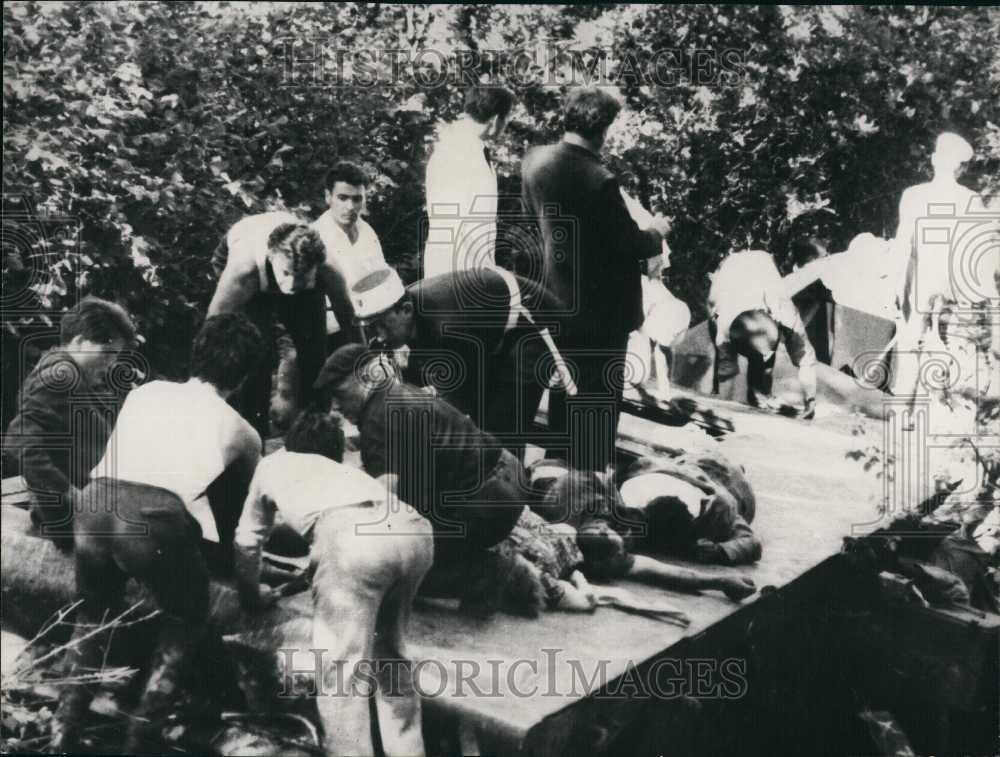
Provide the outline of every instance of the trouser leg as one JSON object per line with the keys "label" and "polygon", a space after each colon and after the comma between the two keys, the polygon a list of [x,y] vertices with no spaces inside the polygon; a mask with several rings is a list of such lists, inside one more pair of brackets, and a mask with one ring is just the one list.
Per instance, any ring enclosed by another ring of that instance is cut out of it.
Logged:
{"label": "trouser leg", "polygon": [[425,532],[400,540],[403,570],[400,580],[387,594],[377,617],[375,655],[382,667],[376,701],[378,727],[384,752],[390,757],[394,755],[423,755],[424,751],[420,697],[413,677],[414,667],[407,654],[406,642],[413,599],[433,560],[433,546],[429,524],[424,523],[421,527]]}
{"label": "trouser leg", "polygon": [[[75,551],[77,595],[82,602],[76,612],[76,626],[66,651],[64,677],[70,679],[99,673],[112,635],[108,632],[88,637],[97,627],[117,616],[127,577],[118,569],[98,538],[93,540],[78,539]],[[78,750],[80,730],[91,702],[99,687],[97,682],[65,685],[61,693],[60,702],[52,724],[52,750],[58,752],[72,752]]]}
{"label": "trouser leg", "polygon": [[484,428],[498,438],[508,450],[523,459],[525,445],[532,437],[535,419],[545,387],[542,366],[547,349],[540,336],[524,321],[520,326],[508,334],[500,352],[490,361],[486,387],[486,419]]}
{"label": "trouser leg", "polygon": [[[606,339],[595,339],[596,347],[583,347],[568,350],[567,360],[576,366],[576,381],[578,393],[575,397],[557,398],[557,412],[554,418],[556,432],[564,435],[569,447],[569,462],[572,468],[602,472],[614,462],[623,385],[628,334]],[[550,454],[559,457],[560,453],[550,450]]]}
{"label": "trouser leg", "polygon": [[185,664],[195,646],[201,643],[206,632],[209,608],[209,578],[206,564],[200,550],[200,530],[177,501],[177,509],[170,511],[149,511],[144,513],[150,531],[146,537],[116,539],[114,546],[115,559],[127,573],[134,576],[146,586],[162,611],[161,623],[147,681],[134,717],[130,723],[126,753],[137,753],[156,748],[158,733],[171,707],[178,698],[185,671]]}
{"label": "trouser leg", "polygon": [[297,394],[300,407],[307,407],[314,397],[313,385],[325,360],[327,339],[326,324],[325,295],[317,290],[308,290],[296,294],[284,297],[279,312],[279,317],[293,341],[296,349],[299,385]]}
{"label": "trouser leg", "polygon": [[277,360],[277,352],[274,340],[274,330],[273,309],[268,296],[260,301],[252,302],[246,310],[246,315],[260,331],[262,337],[260,358],[247,375],[239,392],[231,402],[245,419],[258,431],[262,439],[269,435],[269,413],[272,388],[272,376]]}
{"label": "trouser leg", "polygon": [[322,517],[315,527],[312,558],[315,569],[312,588],[314,604],[313,633],[313,649],[322,651],[322,690],[317,698],[317,708],[324,731],[324,748],[328,754],[373,755],[375,750],[372,742],[370,705],[377,686],[372,666],[377,615],[385,593],[398,579],[398,566],[395,560],[384,558],[384,537],[356,535],[353,524],[341,522],[332,515]]}

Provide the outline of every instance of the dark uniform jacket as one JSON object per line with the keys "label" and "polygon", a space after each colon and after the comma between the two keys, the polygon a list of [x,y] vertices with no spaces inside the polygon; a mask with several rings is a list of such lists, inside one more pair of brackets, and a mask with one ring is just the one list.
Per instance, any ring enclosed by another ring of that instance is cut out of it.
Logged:
{"label": "dark uniform jacket", "polygon": [[573,328],[575,341],[598,344],[607,341],[600,336],[606,333],[612,341],[637,328],[643,321],[640,261],[661,253],[661,238],[656,232],[639,228],[628,212],[615,177],[596,154],[578,145],[561,142],[529,150],[522,164],[522,193],[527,212],[539,218],[543,245],[543,283],[565,305],[564,318]]}

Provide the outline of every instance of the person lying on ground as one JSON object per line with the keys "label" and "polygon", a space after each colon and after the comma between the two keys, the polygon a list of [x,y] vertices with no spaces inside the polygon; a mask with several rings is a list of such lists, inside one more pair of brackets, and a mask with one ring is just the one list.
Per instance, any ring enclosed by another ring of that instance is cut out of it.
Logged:
{"label": "person lying on ground", "polygon": [[73,515],[81,506],[80,492],[90,478],[90,472],[104,453],[121,401],[105,379],[108,371],[122,351],[136,344],[136,330],[127,312],[116,304],[94,297],[85,297],[76,307],[65,314],[60,322],[60,344],[44,353],[23,383],[18,399],[17,414],[10,423],[4,441],[4,453],[19,457],[21,470],[31,497],[31,520],[39,534],[54,541],[61,549],[70,550],[73,544]]}
{"label": "person lying on ground", "polygon": [[[498,559],[487,551],[508,536],[527,502],[524,468],[518,459],[451,404],[414,386],[399,381],[394,370],[363,345],[355,344],[339,348],[327,361],[317,381],[317,388],[328,390],[341,413],[359,428],[362,466],[371,477],[392,476],[399,498],[417,509],[434,526],[435,568],[453,564],[490,571],[489,562]],[[475,596],[470,588],[465,608],[472,609],[479,603],[484,613],[494,610],[497,597]]]}
{"label": "person lying on ground", "polygon": [[313,614],[313,646],[346,665],[343,695],[317,697],[317,704],[325,733],[325,750],[330,754],[374,754],[368,698],[359,690],[366,680],[363,666],[370,665],[378,680],[374,710],[383,748],[387,754],[424,754],[419,699],[413,684],[411,664],[406,655],[405,645],[412,600],[434,558],[431,523],[410,508],[391,506],[386,486],[363,471],[343,464],[344,436],[339,417],[316,411],[301,413],[286,436],[285,448],[263,459],[256,470],[236,533],[236,579],[243,605],[253,610],[266,607],[274,598],[274,591],[260,584],[262,549],[274,527],[276,514],[311,543]]}
{"label": "person lying on ground", "polygon": [[[100,671],[110,639],[91,634],[95,625],[118,614],[128,578],[134,578],[147,589],[163,614],[149,676],[137,710],[129,725],[125,753],[157,751],[158,732],[175,700],[185,661],[197,646],[222,644],[209,627],[209,573],[201,543],[202,527],[189,508],[205,492],[211,505],[223,555],[228,553],[253,471],[261,455],[261,438],[226,401],[253,368],[261,349],[261,334],[243,315],[228,314],[208,318],[193,342],[190,379],[186,382],[152,381],[129,393],[106,449],[81,496],[83,505],[74,519],[75,573],[80,604],[74,638],[67,650],[68,676]],[[66,686],[53,722],[53,750],[78,751],[81,721],[95,692],[89,685]]]}
{"label": "person lying on ground", "polygon": [[716,452],[707,450],[701,453],[676,457],[643,457],[632,464],[623,476],[620,491],[623,507],[619,520],[644,523],[645,534],[640,541],[643,547],[658,554],[673,555],[706,563],[741,564],[756,562],[762,556],[762,543],[749,526],[755,515],[755,496],[743,469]]}
{"label": "person lying on ground", "polygon": [[295,215],[287,212],[269,212],[245,217],[231,227],[214,252],[211,263],[219,278],[207,315],[241,312],[251,319],[263,336],[263,358],[245,382],[234,404],[264,439],[268,435],[272,376],[279,354],[274,334],[275,324],[280,323],[290,336],[295,348],[298,391],[296,400],[302,407],[312,400],[312,385],[326,355],[326,299],[329,294],[339,317],[350,323],[350,307],[341,273],[327,262],[327,252],[318,232]]}
{"label": "person lying on ground", "polygon": [[754,593],[756,588],[752,578],[733,573],[717,574],[672,565],[632,550],[651,551],[642,531],[645,525],[636,512],[626,510],[615,487],[595,473],[572,470],[561,461],[543,460],[532,466],[529,472],[531,490],[537,498],[532,506],[549,522],[569,525],[577,531],[577,542],[583,556],[582,572],[588,579],[607,580],[625,577],[666,588],[693,591],[718,589],[732,599],[739,600]]}
{"label": "person lying on ground", "polygon": [[711,314],[710,331],[714,336],[717,349],[717,382],[729,380],[739,373],[737,355],[742,355],[748,359],[748,404],[768,410],[778,410],[779,406],[773,395],[773,374],[779,342],[783,342],[793,363],[797,367],[804,405],[801,417],[808,419],[814,418],[817,387],[815,354],[797,310],[787,295],[771,255],[765,251],[751,250],[732,254],[723,260],[712,278],[709,300]]}

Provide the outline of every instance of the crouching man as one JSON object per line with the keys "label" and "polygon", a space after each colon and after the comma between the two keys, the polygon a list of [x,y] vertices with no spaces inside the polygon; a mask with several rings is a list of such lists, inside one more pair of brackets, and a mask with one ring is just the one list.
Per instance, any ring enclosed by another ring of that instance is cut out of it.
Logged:
{"label": "crouching man", "polygon": [[331,296],[335,308],[343,304],[348,310],[338,309],[339,317],[348,319],[350,312],[342,276],[327,263],[326,251],[319,234],[292,213],[277,211],[248,216],[233,225],[214,252],[212,262],[219,279],[208,309],[208,316],[234,312],[245,313],[261,331],[263,358],[244,383],[236,404],[242,414],[264,438],[268,435],[272,376],[279,354],[273,333],[277,322],[284,327],[295,346],[297,382],[296,399],[300,406],[309,403],[312,385],[326,355],[326,296]]}
{"label": "crouching man", "polygon": [[[80,600],[74,639],[67,647],[68,677],[101,671],[108,640],[94,633],[95,625],[118,615],[129,577],[144,585],[164,615],[147,683],[135,716],[130,721],[124,753],[157,752],[158,731],[176,697],[181,672],[194,647],[208,641],[209,575],[201,547],[202,527],[189,509],[198,496],[207,493],[222,547],[230,546],[250,480],[261,453],[261,437],[225,400],[251,370],[261,349],[261,334],[244,316],[230,314],[208,318],[193,343],[191,377],[187,382],[153,381],[128,394],[102,459],[80,497],[83,506],[74,515],[75,580]],[[87,685],[66,685],[53,723],[53,752],[79,751],[79,726],[95,692]]]}
{"label": "crouching man", "polygon": [[[440,575],[457,566],[464,570],[460,590],[464,609],[486,613],[498,609],[500,586],[493,581],[503,569],[495,563],[504,558],[488,551],[508,536],[528,501],[523,467],[517,458],[447,401],[396,379],[395,370],[361,344],[342,346],[327,360],[317,384],[329,388],[342,414],[359,428],[362,464],[369,475],[393,481],[400,499],[416,508],[433,525],[435,550],[435,573]],[[469,576],[481,576],[488,588],[476,584]]]}
{"label": "crouching man", "polygon": [[817,387],[816,357],[797,309],[785,293],[782,281],[771,255],[765,251],[751,250],[732,254],[725,258],[712,278],[709,300],[712,317],[709,328],[714,335],[718,352],[717,377],[719,383],[732,378],[739,373],[737,354],[743,355],[748,361],[748,405],[777,411],[780,407],[772,395],[774,366],[779,342],[783,341],[793,364],[797,367],[804,405],[801,417],[808,419],[814,418]]}
{"label": "crouching man", "polygon": [[[275,525],[275,514],[311,542],[312,586],[314,605],[313,648],[328,654],[327,664],[343,666],[333,681],[342,689],[317,698],[328,754],[372,755],[376,753],[372,742],[369,696],[374,693],[377,724],[385,755],[423,755],[421,708],[404,646],[413,597],[434,559],[431,524],[408,506],[388,496],[386,487],[362,471],[343,464],[344,434],[338,417],[312,411],[300,415],[286,436],[285,449],[265,458],[257,468],[236,534],[237,583],[243,603],[249,610],[269,604],[272,592],[260,583],[262,548]],[[365,691],[372,671],[378,683],[376,692]]]}

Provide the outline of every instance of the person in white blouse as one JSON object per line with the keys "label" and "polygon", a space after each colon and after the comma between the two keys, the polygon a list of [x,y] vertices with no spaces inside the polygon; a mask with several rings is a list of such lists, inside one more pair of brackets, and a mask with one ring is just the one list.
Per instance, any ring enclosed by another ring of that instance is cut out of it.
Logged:
{"label": "person in white blouse", "polygon": [[[361,216],[365,209],[370,178],[362,168],[353,162],[340,161],[329,170],[324,181],[324,196],[329,208],[311,225],[319,234],[325,246],[327,266],[340,275],[333,280],[343,281],[344,288],[339,297],[329,297],[333,306],[342,303],[353,285],[367,274],[387,267],[380,241],[375,231]],[[352,321],[353,315],[348,306],[335,308],[328,314],[328,332],[338,334],[338,341],[353,341],[358,335]]]}
{"label": "person in white blouse", "polygon": [[236,534],[236,576],[242,602],[249,610],[267,604],[271,591],[260,585],[261,549],[272,531],[277,516],[311,542],[313,614],[313,650],[322,650],[329,669],[326,694],[316,699],[325,734],[326,754],[374,755],[368,697],[375,695],[375,717],[385,755],[423,755],[420,699],[414,686],[412,665],[404,651],[412,600],[434,558],[431,523],[388,492],[387,484],[343,463],[344,435],[338,416],[312,410],[300,415],[286,436],[285,449],[263,459],[255,473]]}
{"label": "person in white blouse", "polygon": [[506,128],[515,99],[511,90],[497,86],[475,86],[466,91],[464,114],[453,122],[438,126],[438,138],[426,168],[426,188],[428,223],[423,262],[423,278],[460,270],[495,266],[498,195],[497,179],[488,144],[498,139]]}

